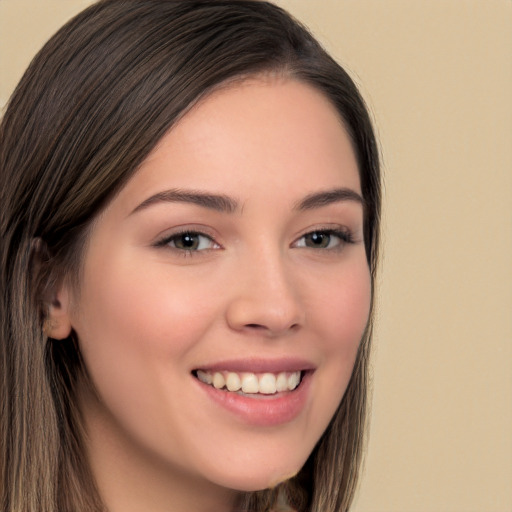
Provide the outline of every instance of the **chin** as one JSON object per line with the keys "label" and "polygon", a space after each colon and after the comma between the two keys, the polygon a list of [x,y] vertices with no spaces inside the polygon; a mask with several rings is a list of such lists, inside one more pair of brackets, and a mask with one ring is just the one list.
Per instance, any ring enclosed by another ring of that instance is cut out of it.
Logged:
{"label": "chin", "polygon": [[273,467],[268,464],[244,464],[245,468],[237,468],[228,473],[223,471],[222,474],[217,473],[217,475],[210,474],[208,479],[213,480],[219,485],[238,491],[243,492],[253,492],[275,487],[279,484],[297,475],[307,458],[307,454],[301,462],[296,462],[288,461],[287,465],[279,461]]}

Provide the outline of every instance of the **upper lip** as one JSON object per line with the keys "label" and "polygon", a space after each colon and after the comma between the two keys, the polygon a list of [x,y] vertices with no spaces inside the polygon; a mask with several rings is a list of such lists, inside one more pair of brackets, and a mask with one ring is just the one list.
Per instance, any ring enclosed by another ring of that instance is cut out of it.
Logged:
{"label": "upper lip", "polygon": [[288,357],[284,358],[270,359],[258,358],[252,358],[225,360],[199,366],[194,370],[215,371],[227,371],[240,372],[263,373],[269,373],[290,372],[315,370],[316,366],[312,362],[305,359]]}

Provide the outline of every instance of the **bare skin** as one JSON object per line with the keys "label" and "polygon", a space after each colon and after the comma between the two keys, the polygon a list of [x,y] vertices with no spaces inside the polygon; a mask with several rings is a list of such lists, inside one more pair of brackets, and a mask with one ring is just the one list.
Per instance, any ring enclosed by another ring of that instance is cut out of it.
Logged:
{"label": "bare skin", "polygon": [[[218,90],[197,104],[162,140],[133,177],[92,226],[79,296],[63,285],[52,308],[53,337],[63,337],[75,329],[96,394],[84,392],[83,407],[89,439],[88,448],[92,469],[109,512],[214,512],[231,510],[239,492],[267,488],[295,474],[302,466],[331,419],[345,391],[368,317],[371,289],[363,238],[363,211],[358,170],[350,140],[334,108],[320,93],[304,84],[289,80],[256,79]],[[233,406],[221,402],[230,392],[199,381],[196,370],[247,377],[254,365],[255,375],[268,367],[275,374],[300,371],[301,385],[275,394],[231,395]]]}

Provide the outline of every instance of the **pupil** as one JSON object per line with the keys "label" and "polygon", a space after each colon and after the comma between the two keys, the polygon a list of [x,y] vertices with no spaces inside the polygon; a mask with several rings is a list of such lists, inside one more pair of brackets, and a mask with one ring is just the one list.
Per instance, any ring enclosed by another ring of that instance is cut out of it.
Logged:
{"label": "pupil", "polygon": [[309,239],[311,243],[311,245],[318,247],[326,247],[329,243],[329,235],[328,235],[324,233],[313,233],[309,235]]}
{"label": "pupil", "polygon": [[188,249],[195,248],[197,244],[197,238],[195,235],[189,234],[183,234],[181,237],[181,246],[184,248]]}

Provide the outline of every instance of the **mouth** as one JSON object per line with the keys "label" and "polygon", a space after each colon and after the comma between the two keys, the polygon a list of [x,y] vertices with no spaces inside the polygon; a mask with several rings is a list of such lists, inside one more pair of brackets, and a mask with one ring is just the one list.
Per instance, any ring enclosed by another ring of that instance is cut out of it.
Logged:
{"label": "mouth", "polygon": [[306,371],[302,370],[292,371],[283,371],[275,373],[269,372],[262,372],[258,373],[248,372],[240,372],[224,370],[222,371],[212,371],[204,369],[197,369],[192,372],[193,376],[203,383],[216,389],[238,394],[238,395],[251,397],[277,395],[293,391],[300,386]]}
{"label": "mouth", "polygon": [[294,358],[268,359],[250,358],[219,362],[198,367],[191,372],[191,376],[196,383],[203,396],[209,400],[203,404],[207,408],[212,404],[227,412],[231,418],[236,418],[244,423],[257,427],[271,427],[289,423],[303,413],[307,414],[313,394],[313,375],[317,369],[316,365],[306,360]]}

